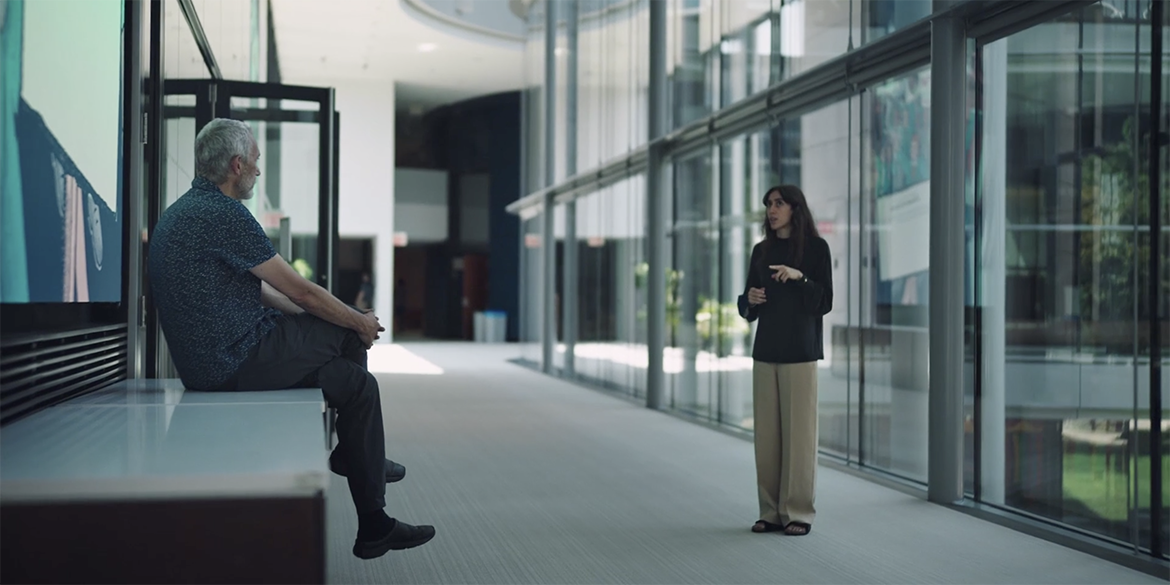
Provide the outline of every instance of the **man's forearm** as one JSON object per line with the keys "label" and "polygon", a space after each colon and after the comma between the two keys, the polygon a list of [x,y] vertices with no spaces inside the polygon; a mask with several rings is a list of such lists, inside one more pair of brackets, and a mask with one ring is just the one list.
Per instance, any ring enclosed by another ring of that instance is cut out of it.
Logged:
{"label": "man's forearm", "polygon": [[277,290],[266,283],[262,282],[262,304],[268,307],[276,309],[287,315],[293,315],[303,313],[303,309]]}
{"label": "man's forearm", "polygon": [[314,283],[304,297],[295,303],[306,312],[336,325],[349,329],[358,330],[361,318],[361,313],[340,301],[326,290]]}
{"label": "man's forearm", "polygon": [[274,294],[267,299],[267,305],[278,310],[287,315],[296,315],[304,312],[304,309],[294,303],[287,297],[273,289]]}

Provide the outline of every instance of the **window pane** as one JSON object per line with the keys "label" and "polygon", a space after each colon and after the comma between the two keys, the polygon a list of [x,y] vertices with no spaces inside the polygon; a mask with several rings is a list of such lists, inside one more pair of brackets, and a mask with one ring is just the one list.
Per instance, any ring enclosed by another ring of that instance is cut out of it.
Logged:
{"label": "window pane", "polygon": [[719,238],[718,219],[719,194],[712,182],[712,156],[709,152],[675,163],[673,229],[671,238],[672,268],[668,270],[666,292],[667,352],[664,366],[673,408],[706,419],[717,418],[718,378],[715,367],[718,341],[719,273]]}
{"label": "window pane", "polygon": [[861,140],[868,166],[862,201],[863,227],[861,280],[863,284],[859,334],[862,338],[864,377],[864,414],[861,426],[863,456],[865,463],[920,481],[926,480],[927,464],[928,349],[930,165],[930,73],[928,67],[876,86],[863,99]]}
{"label": "window pane", "polygon": [[[848,229],[851,207],[858,199],[855,187],[860,171],[855,150],[857,142],[856,108],[850,100],[838,102],[772,129],[773,144],[779,144],[772,152],[773,163],[779,170],[778,182],[799,185],[805,194],[819,234],[828,243],[832,262],[833,308],[823,319],[823,360],[818,363],[818,404],[820,448],[847,458],[856,451],[850,447],[857,437],[856,418],[858,411],[859,376],[849,357],[859,349],[856,323],[850,323],[850,299],[854,298],[850,276],[849,239],[859,237]],[[854,121],[851,135],[851,117]]]}
{"label": "window pane", "polygon": [[[980,214],[982,349],[983,499],[1032,512],[1116,539],[1150,546],[1151,465],[1167,463],[1150,461],[1149,328],[1148,261],[1155,247],[1148,229],[1147,129],[1150,115],[1149,55],[1134,55],[1135,41],[1148,53],[1150,31],[1146,16],[1098,4],[985,46],[982,55]],[[1170,258],[1162,256],[1163,275],[1170,266]]]}

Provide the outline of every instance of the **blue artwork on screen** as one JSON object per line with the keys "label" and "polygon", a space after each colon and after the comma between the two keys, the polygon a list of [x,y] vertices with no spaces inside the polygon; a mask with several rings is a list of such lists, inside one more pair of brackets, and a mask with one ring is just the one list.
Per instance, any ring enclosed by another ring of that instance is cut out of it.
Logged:
{"label": "blue artwork on screen", "polygon": [[121,290],[121,220],[92,186],[57,142],[38,114],[22,101],[16,119],[22,181],[29,302],[118,302]]}

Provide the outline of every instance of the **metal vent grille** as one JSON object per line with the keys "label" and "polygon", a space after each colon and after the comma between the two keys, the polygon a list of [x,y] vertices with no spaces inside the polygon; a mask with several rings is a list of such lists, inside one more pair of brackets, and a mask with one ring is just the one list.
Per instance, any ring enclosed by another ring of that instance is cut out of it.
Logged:
{"label": "metal vent grille", "polygon": [[5,339],[0,346],[0,425],[4,425],[52,405],[96,390],[126,377],[128,353],[127,331],[125,324],[91,328],[60,333],[27,335]]}

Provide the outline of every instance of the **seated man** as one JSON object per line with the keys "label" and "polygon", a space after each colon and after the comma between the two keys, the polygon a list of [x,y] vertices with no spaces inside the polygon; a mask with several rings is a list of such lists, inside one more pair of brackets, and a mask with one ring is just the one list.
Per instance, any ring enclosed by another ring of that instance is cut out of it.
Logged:
{"label": "seated man", "polygon": [[195,390],[229,391],[270,390],[319,385],[328,404],[337,409],[338,446],[330,457],[330,468],[346,478],[360,521],[353,553],[363,559],[377,558],[392,549],[406,549],[426,543],[436,534],[432,526],[412,526],[385,515],[385,483],[403,478],[405,469],[386,459],[380,394],[376,379],[367,370],[367,351],[383,329],[374,313],[353,310],[316,284],[303,278],[277,253],[260,225],[241,201],[252,197],[258,169],[259,149],[248,126],[239,121],[217,118],[200,131],[195,142],[196,176],[191,189],[162,214],[150,242],[148,265],[149,279],[161,323],[174,363],[186,387]]}

